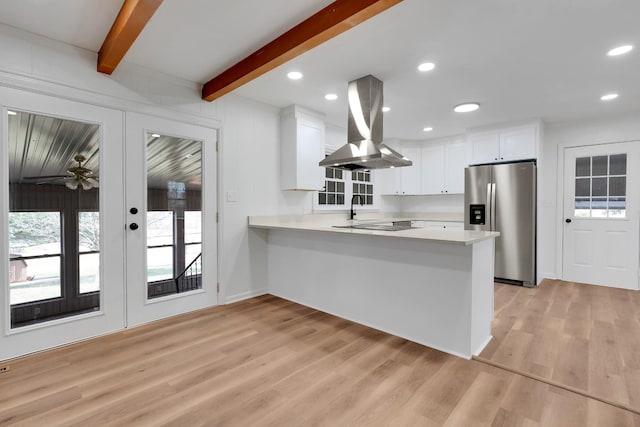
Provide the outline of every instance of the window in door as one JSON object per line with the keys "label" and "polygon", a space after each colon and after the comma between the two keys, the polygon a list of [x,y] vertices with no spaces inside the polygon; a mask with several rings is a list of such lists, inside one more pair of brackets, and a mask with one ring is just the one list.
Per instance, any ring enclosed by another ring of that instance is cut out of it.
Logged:
{"label": "window in door", "polygon": [[202,221],[201,217],[202,145],[200,141],[153,133],[149,133],[147,139],[147,248],[148,298],[155,298],[202,288],[201,279]]}
{"label": "window in door", "polygon": [[11,327],[15,328],[97,310],[100,306],[99,258],[100,254],[99,229],[99,148],[101,137],[101,125],[18,111],[8,116],[9,172],[9,223]]}
{"label": "window in door", "polygon": [[582,218],[601,218],[624,219],[626,215],[626,171],[627,159],[626,154],[607,155],[576,158],[575,167],[575,203],[574,216]]}

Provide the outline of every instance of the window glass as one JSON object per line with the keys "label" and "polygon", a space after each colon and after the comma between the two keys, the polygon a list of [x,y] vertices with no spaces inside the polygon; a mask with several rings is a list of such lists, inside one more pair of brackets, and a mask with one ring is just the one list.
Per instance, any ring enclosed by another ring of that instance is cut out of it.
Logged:
{"label": "window glass", "polygon": [[60,212],[9,212],[9,271],[10,305],[43,300],[62,296],[61,283],[61,217]]}
{"label": "window glass", "polygon": [[78,216],[79,248],[79,293],[85,293],[99,291],[100,285],[99,263],[100,259],[99,253],[100,249],[100,225],[98,212],[91,212],[81,211]]}
{"label": "window glass", "polygon": [[332,168],[326,168],[325,177],[325,186],[323,190],[318,192],[318,204],[325,206],[345,206],[345,181],[343,178],[343,170]]}
{"label": "window glass", "polygon": [[581,177],[587,176],[591,176],[591,158],[589,157],[583,157],[581,158],[576,158],[576,177],[580,176]]}
{"label": "window glass", "polygon": [[353,195],[359,195],[364,205],[373,205],[374,200],[373,197],[373,185],[371,182],[371,171],[352,171],[353,191]]}
{"label": "window glass", "polygon": [[596,156],[592,158],[592,176],[606,176],[608,173],[608,156]]}
{"label": "window glass", "polygon": [[588,218],[613,218],[620,219],[626,217],[626,154],[617,154],[613,155],[576,158],[575,200],[574,213],[575,217]]}
{"label": "window glass", "polygon": [[173,278],[173,247],[174,235],[173,212],[169,211],[151,211],[147,213],[147,270],[148,282],[151,282]]}

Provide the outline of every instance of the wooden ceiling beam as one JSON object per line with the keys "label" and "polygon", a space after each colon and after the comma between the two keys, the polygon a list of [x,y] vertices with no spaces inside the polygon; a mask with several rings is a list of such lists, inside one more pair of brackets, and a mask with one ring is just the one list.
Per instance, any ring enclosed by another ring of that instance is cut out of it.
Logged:
{"label": "wooden ceiling beam", "polygon": [[363,22],[402,1],[403,0],[337,0],[332,3],[307,19],[294,27],[204,84],[202,92],[202,99],[208,101],[214,100],[305,52]]}
{"label": "wooden ceiling beam", "polygon": [[163,0],[125,0],[122,7],[102,45],[99,51],[97,69],[100,73],[112,74],[115,69],[118,65],[152,16],[161,4]]}

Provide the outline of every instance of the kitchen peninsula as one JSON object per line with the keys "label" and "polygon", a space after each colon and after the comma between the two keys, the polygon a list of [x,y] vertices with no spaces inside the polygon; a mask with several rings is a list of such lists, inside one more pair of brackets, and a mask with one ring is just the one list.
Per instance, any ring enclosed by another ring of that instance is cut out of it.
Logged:
{"label": "kitchen peninsula", "polygon": [[[301,215],[292,216],[249,217],[249,227],[262,234],[267,241],[268,289],[271,294],[393,334],[448,353],[467,358],[479,353],[491,339],[491,321],[493,317],[493,290],[494,240],[500,233],[455,229],[413,228],[391,231],[351,228],[352,222],[329,215]],[[369,224],[384,222],[372,220]]]}

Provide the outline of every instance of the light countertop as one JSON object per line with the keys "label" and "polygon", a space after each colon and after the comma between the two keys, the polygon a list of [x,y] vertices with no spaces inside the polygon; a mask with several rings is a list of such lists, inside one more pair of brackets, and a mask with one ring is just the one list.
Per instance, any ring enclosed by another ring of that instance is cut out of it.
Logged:
{"label": "light countertop", "polygon": [[388,216],[355,220],[351,221],[344,218],[345,214],[337,215],[318,214],[318,215],[249,216],[249,228],[280,229],[359,235],[370,235],[391,238],[413,239],[453,244],[470,245],[483,240],[499,237],[500,232],[475,231],[450,228],[445,229],[435,228],[416,228],[394,231],[371,230],[351,228],[340,228],[335,226],[344,226],[352,224],[378,223],[396,221],[451,221],[460,222],[461,218],[452,219],[452,217],[441,214],[435,219],[429,215],[416,216],[400,214],[396,216]]}

